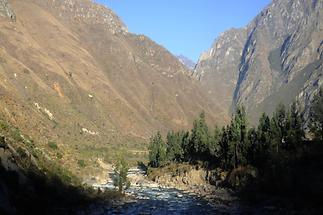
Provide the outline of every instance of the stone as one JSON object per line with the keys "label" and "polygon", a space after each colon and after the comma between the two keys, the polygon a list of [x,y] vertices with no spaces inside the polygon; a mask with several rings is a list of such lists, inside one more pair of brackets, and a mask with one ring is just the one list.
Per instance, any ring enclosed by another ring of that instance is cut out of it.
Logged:
{"label": "stone", "polygon": [[9,18],[10,20],[15,21],[16,21],[16,16],[14,12],[11,8],[7,0],[0,0],[0,16]]}

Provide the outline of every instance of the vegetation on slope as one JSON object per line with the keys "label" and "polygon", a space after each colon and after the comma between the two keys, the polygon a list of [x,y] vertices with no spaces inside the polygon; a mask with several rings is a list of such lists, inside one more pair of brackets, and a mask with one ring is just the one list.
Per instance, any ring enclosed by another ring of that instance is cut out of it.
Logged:
{"label": "vegetation on slope", "polygon": [[[65,169],[54,160],[49,157],[46,153],[37,147],[35,143],[26,136],[21,134],[18,128],[13,127],[5,121],[0,120],[0,199],[0,214],[67,214],[76,212],[81,207],[91,202],[101,200],[107,200],[117,197],[119,194],[115,192],[98,193],[91,188],[81,184],[80,180],[69,171]],[[56,144],[49,142],[49,147],[55,151],[59,150]]]}
{"label": "vegetation on slope", "polygon": [[[221,185],[232,187],[238,191],[249,191],[241,194],[247,194],[253,191],[281,196],[285,196],[299,200],[307,196],[308,203],[319,205],[319,200],[323,189],[321,168],[323,163],[323,138],[322,134],[323,122],[323,90],[321,90],[315,98],[311,110],[311,117],[309,122],[305,121],[295,102],[287,111],[284,105],[279,105],[271,118],[264,113],[259,120],[258,127],[249,128],[244,107],[238,107],[232,119],[230,124],[220,129],[216,126],[212,131],[206,123],[204,112],[195,120],[191,131],[169,132],[165,143],[159,133],[151,138],[149,149],[150,167],[161,167],[173,162],[179,162],[201,163],[208,169],[220,168],[222,172],[228,172],[226,179]],[[311,127],[311,131],[307,132],[306,127]],[[306,136],[313,136],[307,139]]]}

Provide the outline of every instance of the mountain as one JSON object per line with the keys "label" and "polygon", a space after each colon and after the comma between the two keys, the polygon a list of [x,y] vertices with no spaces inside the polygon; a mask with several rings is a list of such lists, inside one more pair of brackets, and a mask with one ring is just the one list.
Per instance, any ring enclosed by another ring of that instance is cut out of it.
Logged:
{"label": "mountain", "polygon": [[183,55],[178,55],[177,57],[179,61],[189,69],[192,70],[194,69],[196,64],[190,59]]}
{"label": "mountain", "polygon": [[47,156],[57,160],[56,154],[48,147],[48,143],[56,143],[64,157],[60,161],[64,166],[73,167],[77,174],[84,174],[85,171],[77,168],[77,160],[82,159],[94,165],[96,157],[111,161],[119,149],[131,152],[128,159],[138,159],[146,150],[145,144],[151,135],[158,131],[165,132],[170,129],[180,129],[189,128],[193,120],[200,112],[204,111],[212,123],[224,124],[229,120],[222,106],[208,100],[204,89],[197,80],[191,77],[191,72],[168,51],[145,36],[130,33],[120,18],[107,8],[88,0],[12,0],[9,7],[6,0],[1,0],[0,9],[0,117],[8,121],[30,137]]}
{"label": "mountain", "polygon": [[306,108],[319,87],[323,82],[322,78],[323,44],[322,36],[323,22],[323,2],[318,0],[274,0],[250,23],[246,27],[239,29],[232,29],[220,35],[216,40],[210,50],[201,55],[194,74],[209,90],[210,94],[224,104],[226,108],[231,109],[240,104],[244,104],[251,118],[254,122],[263,111],[271,113],[278,103],[289,104],[296,99]]}
{"label": "mountain", "polygon": [[3,17],[8,18],[14,21],[15,21],[15,15],[7,0],[1,0],[0,3],[0,17]]}
{"label": "mountain", "polygon": [[217,102],[229,112],[232,102],[233,94],[235,87],[237,83],[237,78],[239,74],[238,67],[238,63],[241,57],[241,51],[244,45],[246,35],[246,31],[239,29],[231,29],[219,35],[219,37],[214,43],[212,47],[209,51],[202,53],[197,64],[196,68],[193,73],[193,76],[200,80],[201,84],[205,86],[208,90],[208,94],[209,98],[216,102]]}

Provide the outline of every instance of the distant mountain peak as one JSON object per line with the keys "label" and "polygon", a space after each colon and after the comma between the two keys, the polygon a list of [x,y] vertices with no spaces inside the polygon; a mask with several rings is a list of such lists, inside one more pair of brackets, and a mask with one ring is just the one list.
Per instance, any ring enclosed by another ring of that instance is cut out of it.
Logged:
{"label": "distant mountain peak", "polygon": [[189,69],[192,70],[195,68],[196,62],[195,64],[192,60],[185,56],[181,54],[177,56],[178,60],[185,66]]}
{"label": "distant mountain peak", "polygon": [[5,17],[9,18],[14,21],[15,21],[16,17],[7,0],[0,0],[0,17]]}
{"label": "distant mountain peak", "polygon": [[312,97],[323,82],[322,77],[323,57],[322,32],[323,2],[315,0],[274,0],[257,15],[246,27],[238,29],[231,29],[219,35],[209,50],[201,54],[200,58],[193,73],[196,78],[207,88],[210,95],[225,108],[231,109],[242,103],[255,121],[262,112],[271,113],[279,102],[288,105],[296,99],[301,102],[306,110]]}

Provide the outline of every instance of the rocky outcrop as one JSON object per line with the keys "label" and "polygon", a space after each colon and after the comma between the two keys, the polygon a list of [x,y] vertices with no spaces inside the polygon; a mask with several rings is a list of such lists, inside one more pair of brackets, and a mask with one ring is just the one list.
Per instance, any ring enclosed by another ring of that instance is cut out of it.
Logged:
{"label": "rocky outcrop", "polygon": [[16,19],[16,16],[12,9],[11,8],[7,0],[0,0],[0,17],[5,17],[11,19],[13,21],[17,20]]}
{"label": "rocky outcrop", "polygon": [[193,70],[195,67],[196,63],[195,63],[190,59],[183,55],[178,55],[177,57],[180,62],[184,65],[190,70]]}
{"label": "rocky outcrop", "polygon": [[[201,56],[200,61],[195,72],[203,84],[207,85],[210,91],[219,91],[228,98],[226,105],[231,100],[232,108],[239,104],[245,105],[254,122],[264,110],[270,114],[278,103],[290,104],[293,100],[298,99],[307,107],[311,98],[322,82],[322,56],[323,2],[315,0],[275,0],[267,7],[249,24],[245,28],[227,32],[219,37],[209,52]],[[226,45],[220,41],[227,41]]]}
{"label": "rocky outcrop", "polygon": [[220,104],[229,112],[233,97],[233,94],[237,81],[239,75],[237,62],[239,62],[242,54],[242,50],[246,40],[246,29],[231,29],[221,34],[215,41],[210,50],[201,54],[199,61],[193,74],[208,90],[208,95],[210,99],[212,99]]}

